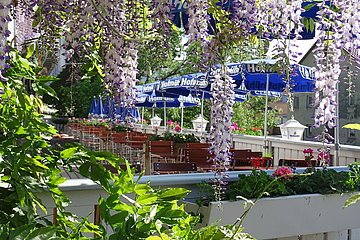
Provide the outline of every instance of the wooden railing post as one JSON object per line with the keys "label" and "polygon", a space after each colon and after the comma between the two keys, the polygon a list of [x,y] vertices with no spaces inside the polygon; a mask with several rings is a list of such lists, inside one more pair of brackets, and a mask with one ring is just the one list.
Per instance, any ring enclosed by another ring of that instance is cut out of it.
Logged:
{"label": "wooden railing post", "polygon": [[144,154],[143,153],[144,159],[144,163],[145,175],[151,175],[151,160],[149,150],[149,141],[145,141],[147,142],[144,142],[143,146],[143,150]]}

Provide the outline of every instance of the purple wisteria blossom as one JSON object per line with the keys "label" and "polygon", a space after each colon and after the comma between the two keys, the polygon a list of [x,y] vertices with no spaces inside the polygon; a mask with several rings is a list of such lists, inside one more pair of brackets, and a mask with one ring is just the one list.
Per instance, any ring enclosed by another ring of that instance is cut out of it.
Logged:
{"label": "purple wisteria blossom", "polygon": [[171,30],[171,15],[170,11],[172,6],[168,0],[153,0],[152,2],[151,0],[151,5],[150,9],[152,9],[152,13],[151,16],[153,19],[153,25],[152,27],[164,35],[165,38],[170,34]]}
{"label": "purple wisteria blossom", "polygon": [[207,0],[193,0],[188,3],[188,7],[189,19],[188,25],[189,31],[188,29],[189,41],[190,43],[198,41],[200,42],[202,46],[207,45],[206,44],[208,40],[207,38],[209,34],[208,33],[208,26],[209,16],[207,10],[208,12],[209,5]]}
{"label": "purple wisteria blossom", "polygon": [[19,4],[15,9],[15,22],[16,26],[15,31],[15,40],[16,48],[21,51],[23,47],[23,45],[28,40],[37,38],[38,36],[33,30],[32,25],[32,21],[33,13],[25,10],[27,8],[23,8],[26,6],[21,6],[20,3]]}
{"label": "purple wisteria blossom", "polygon": [[242,36],[246,36],[250,35],[258,22],[258,10],[259,12],[258,5],[256,1],[257,0],[233,0],[233,13],[232,20],[235,24],[235,26],[239,29]]}
{"label": "purple wisteria blossom", "polygon": [[[343,22],[341,20],[341,15],[333,11],[326,6],[325,0],[318,4],[319,8],[318,17],[324,23],[317,28],[319,34],[314,53],[316,64],[316,68],[315,77],[316,81],[315,86],[315,122],[314,126],[317,127],[324,126],[328,128],[334,128],[337,116],[336,109],[336,92],[338,91],[337,86],[338,80],[341,72],[340,63],[341,49],[339,46],[343,33],[342,27],[337,28],[336,26],[341,26]],[[333,30],[333,35],[328,33]]]}
{"label": "purple wisteria blossom", "polygon": [[133,106],[136,96],[136,90],[135,86],[138,81],[136,77],[137,71],[137,51],[134,42],[125,42],[122,40],[115,37],[111,39],[111,43],[110,48],[105,56],[105,75],[106,73],[105,79],[108,86],[117,100],[119,104],[125,107],[129,107]]}
{"label": "purple wisteria blossom", "polygon": [[226,74],[226,66],[221,66],[220,73],[215,74],[212,86],[213,91],[212,96],[211,118],[210,139],[211,144],[210,151],[213,155],[212,160],[215,166],[214,187],[215,185],[215,196],[217,201],[221,201],[221,189],[224,184],[224,178],[226,179],[225,173],[229,168],[231,161],[231,156],[230,149],[232,145],[231,132],[233,111],[232,107],[234,103],[234,80]]}
{"label": "purple wisteria blossom", "polygon": [[[7,38],[9,37],[10,33],[10,32],[8,28],[8,23],[11,21],[10,12],[12,1],[10,0],[4,0],[0,2],[0,71],[3,73],[8,66],[6,63],[6,60],[10,49],[7,43]],[[5,80],[1,73],[0,78],[0,80]]]}
{"label": "purple wisteria blossom", "polygon": [[74,1],[74,3],[70,5],[72,10],[67,14],[68,18],[65,24],[64,36],[69,48],[76,50],[77,52],[83,50],[81,49],[85,47],[84,42],[86,39],[86,35],[88,39],[93,32],[93,25],[96,18],[95,10],[92,4],[88,1],[79,1],[76,5]]}

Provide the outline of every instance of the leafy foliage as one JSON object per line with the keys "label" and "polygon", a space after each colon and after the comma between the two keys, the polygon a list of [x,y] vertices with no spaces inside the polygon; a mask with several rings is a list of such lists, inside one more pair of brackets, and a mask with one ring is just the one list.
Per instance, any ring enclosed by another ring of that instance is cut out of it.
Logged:
{"label": "leafy foliage", "polygon": [[[248,199],[253,198],[258,198],[264,196],[274,197],[287,195],[310,194],[314,193],[325,194],[352,192],[360,190],[360,183],[359,166],[356,164],[349,166],[349,172],[337,172],[332,169],[322,169],[324,170],[316,169],[317,170],[309,169],[305,174],[297,174],[291,175],[285,178],[276,178],[263,171],[254,171],[249,175],[239,175],[239,179],[235,182],[229,184],[226,194],[227,199],[236,200],[238,196],[241,196]],[[353,197],[349,202],[355,201],[357,197]]]}
{"label": "leafy foliage", "polygon": [[[252,135],[263,135],[264,121],[265,97],[259,96],[253,96],[248,100],[244,102],[240,103],[236,103],[234,106],[234,111],[233,122],[237,123],[240,129],[237,133]],[[268,108],[268,131],[278,124],[278,119],[277,114],[279,113],[278,109],[272,109]],[[269,97],[269,102],[275,102],[279,99],[275,98],[271,99]]]}
{"label": "leafy foliage", "polygon": [[155,135],[150,137],[150,140],[154,141],[156,140],[173,141],[176,143],[181,143],[196,142],[200,142],[200,139],[196,136],[193,134],[185,134],[177,133],[165,132],[163,136]]}
{"label": "leafy foliage", "polygon": [[[0,96],[0,172],[1,176],[0,201],[0,233],[1,239],[50,239],[56,236],[67,239],[79,239],[83,236],[82,231],[87,231],[91,225],[82,220],[78,221],[76,217],[65,211],[64,207],[69,203],[68,199],[58,187],[65,179],[59,176],[61,170],[57,167],[63,165],[59,157],[51,147],[48,140],[56,131],[53,127],[43,122],[39,110],[42,106],[42,100],[37,96],[44,94],[52,95],[53,91],[45,84],[45,80],[52,80],[51,77],[40,76],[41,69],[37,66],[13,51],[11,61],[12,68],[8,69],[6,75],[8,82],[0,82],[0,87],[4,89],[4,94]],[[62,225],[53,225],[45,218],[38,215],[37,209],[46,213],[46,209],[35,192],[43,192],[45,188],[51,194],[59,212],[59,221]],[[97,228],[93,226],[91,232],[97,232]]]}
{"label": "leafy foliage", "polygon": [[90,106],[94,96],[104,95],[104,90],[103,78],[104,76],[102,68],[102,60],[98,53],[98,49],[92,46],[93,52],[87,55],[81,59],[80,63],[76,64],[68,63],[59,76],[59,81],[54,82],[50,85],[54,90],[59,98],[57,99],[47,97],[43,101],[54,106],[58,111],[57,115],[63,116],[84,117],[88,116]]}
{"label": "leafy foliage", "polygon": [[[12,59],[12,68],[7,71],[8,82],[0,82],[0,87],[4,89],[4,94],[0,95],[0,208],[0,239],[68,239],[75,240],[90,239],[89,234],[94,235],[93,239],[191,239],[252,239],[237,226],[221,227],[213,226],[202,229],[193,229],[200,217],[186,213],[183,205],[178,203],[190,191],[180,188],[153,189],[149,183],[141,184],[134,177],[134,171],[125,160],[118,158],[110,153],[94,152],[88,152],[81,146],[64,149],[60,153],[49,144],[49,140],[56,132],[54,128],[42,121],[42,116],[38,110],[43,106],[38,94],[53,94],[43,84],[44,77],[39,74],[41,69],[20,56],[15,52]],[[98,226],[91,223],[84,217],[78,217],[65,210],[70,202],[58,186],[67,180],[59,175],[65,169],[71,172],[74,165],[79,166],[80,173],[98,183],[108,193],[108,197],[100,197],[98,202],[102,219],[102,223]],[[49,221],[45,216],[47,211],[37,194],[43,192],[50,193],[57,210],[56,225]],[[104,166],[105,162],[115,169],[115,173],[111,172]],[[121,169],[120,164],[126,164],[126,170]],[[107,226],[111,226],[111,231],[107,231]],[[28,85],[23,85],[26,80]]]}

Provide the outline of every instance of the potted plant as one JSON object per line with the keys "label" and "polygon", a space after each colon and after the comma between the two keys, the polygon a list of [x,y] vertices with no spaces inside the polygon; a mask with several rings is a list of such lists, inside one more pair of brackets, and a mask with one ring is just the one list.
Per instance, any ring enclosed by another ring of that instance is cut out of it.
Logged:
{"label": "potted plant", "polygon": [[202,226],[214,223],[221,225],[235,223],[240,217],[244,228],[253,236],[258,239],[267,239],[311,234],[323,232],[337,231],[348,229],[360,228],[360,224],[357,220],[360,212],[360,205],[356,204],[348,208],[343,208],[345,201],[354,193],[358,191],[360,186],[359,173],[359,164],[349,166],[349,172],[337,172],[331,169],[310,169],[302,174],[294,174],[291,168],[285,167],[278,168],[272,176],[263,171],[254,171],[249,175],[239,175],[238,181],[229,184],[225,194],[225,200],[221,202],[221,210],[219,210],[219,203],[211,200],[204,206],[199,207],[190,203],[186,206],[189,211],[197,211],[204,214]]}

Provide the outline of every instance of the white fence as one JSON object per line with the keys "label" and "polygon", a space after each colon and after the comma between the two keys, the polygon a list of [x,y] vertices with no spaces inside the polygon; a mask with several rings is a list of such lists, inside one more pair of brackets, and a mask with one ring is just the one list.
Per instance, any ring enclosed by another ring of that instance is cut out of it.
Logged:
{"label": "white fence", "polygon": [[[323,147],[323,143],[308,141],[295,141],[281,138],[277,137],[268,136],[267,139],[268,145],[270,150],[273,154],[274,160],[274,165],[277,166],[280,159],[285,158],[295,159],[299,159],[304,158],[303,150],[306,148],[311,148],[315,151],[318,149]],[[264,136],[254,136],[234,134],[233,137],[233,145],[235,149],[250,149],[253,151],[264,151]],[[337,166],[346,165],[350,163],[360,161],[360,146],[340,145],[339,158],[338,162],[333,162],[332,165]],[[141,131],[145,133],[152,133],[163,134],[166,130],[162,127],[158,128],[159,129],[154,129],[150,126],[146,126],[136,125],[135,129],[138,131]],[[201,138],[205,140],[207,137],[207,132],[202,133],[189,129],[185,129],[183,133],[186,134],[190,134],[192,133]],[[330,154],[334,155],[334,144],[328,144],[331,150]]]}
{"label": "white fence", "polygon": [[[314,201],[306,200],[304,205],[299,205],[289,202],[288,208],[293,210],[289,212],[285,211],[281,211],[282,207],[277,210],[264,211],[258,214],[258,221],[253,217],[249,217],[246,224],[249,230],[255,236],[259,236],[259,239],[269,239],[270,234],[272,240],[350,240],[360,239],[360,232],[358,228],[360,224],[353,216],[359,216],[360,207],[357,205],[349,209],[352,214],[352,218],[345,216],[341,219],[341,224],[336,224],[337,218],[334,214],[342,211],[342,206],[344,199],[336,203],[338,204],[333,211],[316,215],[317,218],[322,218],[322,222],[316,223],[315,221],[313,228],[305,227],[309,223],[310,219],[300,214],[293,214],[292,211],[301,211],[302,208],[309,208],[308,204]],[[87,217],[92,222],[97,222],[98,216],[97,203],[99,196],[107,197],[107,195],[99,185],[87,179],[73,179],[67,181],[60,187],[70,199],[71,203],[67,209],[79,216]],[[193,202],[197,194],[197,184],[204,181],[208,181],[213,177],[213,173],[197,173],[195,174],[173,174],[167,175],[145,176],[140,179],[140,183],[150,182],[153,187],[184,187],[193,191],[185,200]],[[265,219],[273,219],[275,222],[280,221],[279,214],[291,219],[291,222],[297,222],[292,226],[286,226],[286,224],[276,229],[271,229],[264,235],[264,229],[269,229],[269,226],[261,226]],[[54,205],[49,194],[37,193],[47,208],[49,213],[54,213]],[[240,172],[229,172],[229,181],[235,180]],[[279,202],[274,199],[275,205],[288,204],[286,199],[282,198]],[[342,167],[334,167],[337,171],[346,170]],[[241,173],[246,174],[250,173],[250,171],[242,171]],[[49,220],[53,219],[53,215],[48,215]],[[258,210],[254,207],[254,215]],[[333,224],[326,224],[329,220]],[[268,170],[270,175],[273,170]],[[297,197],[295,196],[288,198],[291,199]],[[321,226],[326,226],[326,228],[321,228]],[[320,215],[325,213],[325,216]],[[313,211],[320,211],[318,209]],[[315,217],[312,221],[316,220]],[[241,206],[236,208],[242,208]]]}

